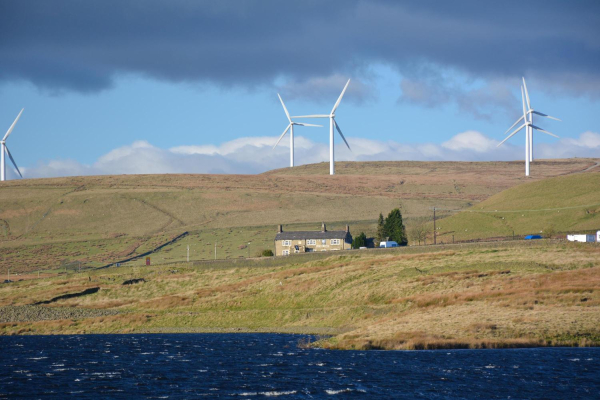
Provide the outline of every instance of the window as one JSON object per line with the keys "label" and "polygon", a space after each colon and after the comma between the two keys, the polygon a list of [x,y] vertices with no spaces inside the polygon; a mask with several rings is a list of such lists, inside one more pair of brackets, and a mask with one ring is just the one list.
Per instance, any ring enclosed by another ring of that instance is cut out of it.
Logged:
{"label": "window", "polygon": [[316,240],[314,239],[308,239],[307,241],[307,245],[316,245]]}
{"label": "window", "polygon": [[282,255],[286,256],[289,255],[289,250],[283,250],[282,253]]}
{"label": "window", "polygon": [[321,242],[322,245],[326,245],[326,239],[322,239]]}
{"label": "window", "polygon": [[289,240],[283,240],[282,245],[285,246],[289,246],[291,245],[291,241]]}
{"label": "window", "polygon": [[340,239],[331,239],[331,245],[339,245],[340,243]]}

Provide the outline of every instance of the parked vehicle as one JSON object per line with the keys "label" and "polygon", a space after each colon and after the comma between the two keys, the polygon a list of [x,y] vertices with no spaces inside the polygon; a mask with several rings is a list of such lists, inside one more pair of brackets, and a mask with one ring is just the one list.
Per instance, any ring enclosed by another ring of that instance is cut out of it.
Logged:
{"label": "parked vehicle", "polygon": [[592,242],[590,243],[596,242],[596,235],[592,234],[570,234],[572,235],[567,235],[567,240],[577,242]]}
{"label": "parked vehicle", "polygon": [[528,235],[524,237],[525,240],[542,239],[542,236],[540,235]]}
{"label": "parked vehicle", "polygon": [[395,241],[383,241],[382,243],[381,241],[379,247],[382,248],[386,248],[399,247],[399,244]]}

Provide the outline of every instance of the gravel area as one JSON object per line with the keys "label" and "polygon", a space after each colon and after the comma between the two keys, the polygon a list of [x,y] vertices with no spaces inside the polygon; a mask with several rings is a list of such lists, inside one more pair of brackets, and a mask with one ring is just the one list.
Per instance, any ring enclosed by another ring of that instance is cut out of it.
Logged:
{"label": "gravel area", "polygon": [[106,316],[119,314],[119,311],[115,310],[88,309],[80,308],[50,307],[36,306],[5,306],[0,308],[0,323],[21,322],[32,322],[46,320],[76,319]]}

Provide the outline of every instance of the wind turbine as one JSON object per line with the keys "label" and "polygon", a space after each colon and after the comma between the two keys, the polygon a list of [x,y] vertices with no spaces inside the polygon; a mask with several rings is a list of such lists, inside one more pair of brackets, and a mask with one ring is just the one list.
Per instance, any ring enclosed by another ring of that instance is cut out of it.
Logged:
{"label": "wind turbine", "polygon": [[305,126],[318,127],[322,127],[322,125],[316,125],[303,123],[299,123],[292,121],[288,111],[280,95],[278,94],[279,99],[282,105],[286,115],[289,121],[288,125],[281,136],[279,138],[277,142],[273,147],[273,150],[285,135],[289,129],[290,131],[290,167],[294,167],[294,131],[293,129],[294,125]]}
{"label": "wind turbine", "polygon": [[501,142],[496,146],[498,147],[501,145],[511,137],[513,136],[523,128],[526,127],[525,144],[526,142],[525,151],[525,156],[526,164],[525,175],[528,176],[530,175],[530,163],[532,152],[531,154],[530,148],[531,144],[530,141],[532,134],[533,128],[539,131],[558,138],[558,136],[547,131],[537,126],[533,125],[528,115],[535,113],[543,116],[547,116],[546,115],[535,111],[531,109],[528,112],[525,103],[525,96],[523,86],[521,86],[523,112],[523,116],[518,119],[509,130],[522,120],[525,122],[515,130]]}
{"label": "wind turbine", "polygon": [[[558,121],[562,121],[559,119],[545,114],[532,109],[525,80],[523,76],[522,81],[523,79],[522,91],[524,87],[525,98],[527,103],[527,115],[531,126],[533,123],[533,114],[534,114]],[[533,130],[530,126],[528,129],[527,135],[529,143],[529,161],[533,163]],[[509,131],[522,120],[525,118],[521,117],[505,132],[505,135]]]}
{"label": "wind turbine", "polygon": [[8,130],[3,138],[0,142],[0,181],[5,181],[6,179],[5,153],[7,153],[16,170],[22,178],[20,171],[17,166],[15,161],[6,145],[6,141],[9,136],[13,130],[22,113],[25,109],[22,109]]}
{"label": "wind turbine", "polygon": [[330,114],[326,115],[315,115],[297,116],[292,118],[329,118],[330,122],[330,175],[335,175],[334,142],[334,126],[344,141],[347,147],[351,150],[349,145],[337,123],[335,120],[335,112],[340,103],[347,88],[350,82],[350,78],[346,84],[338,99],[333,108]]}

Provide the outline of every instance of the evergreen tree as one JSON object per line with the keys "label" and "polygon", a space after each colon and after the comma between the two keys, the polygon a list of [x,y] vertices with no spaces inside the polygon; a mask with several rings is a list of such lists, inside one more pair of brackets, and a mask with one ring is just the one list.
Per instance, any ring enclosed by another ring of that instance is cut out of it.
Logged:
{"label": "evergreen tree", "polygon": [[364,232],[361,232],[358,236],[354,238],[352,244],[352,248],[357,249],[358,249],[361,247],[366,247],[366,244],[367,238]]}
{"label": "evergreen tree", "polygon": [[385,231],[385,222],[382,213],[380,213],[377,225],[376,239],[378,243],[385,240],[387,235]]}
{"label": "evergreen tree", "polygon": [[396,241],[400,245],[406,245],[408,242],[404,225],[401,212],[399,208],[395,208],[388,215],[385,221],[383,229],[385,236],[389,237],[389,240]]}

